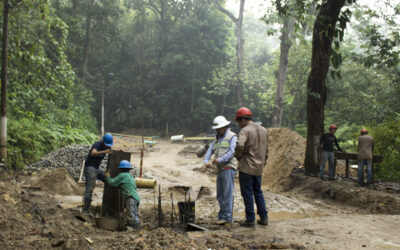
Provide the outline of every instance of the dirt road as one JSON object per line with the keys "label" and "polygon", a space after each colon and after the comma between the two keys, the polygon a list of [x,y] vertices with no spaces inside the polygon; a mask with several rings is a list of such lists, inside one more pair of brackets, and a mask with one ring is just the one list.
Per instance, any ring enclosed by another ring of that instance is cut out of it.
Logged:
{"label": "dirt road", "polygon": [[[327,199],[311,189],[304,189],[304,185],[285,192],[280,188],[273,189],[276,193],[268,192],[268,185],[262,185],[271,222],[267,227],[258,226],[254,229],[240,227],[237,221],[244,219],[244,206],[236,179],[234,198],[234,222],[232,226],[216,226],[218,207],[216,196],[215,173],[202,171],[202,160],[191,153],[196,145],[190,144],[172,144],[168,141],[160,140],[152,152],[145,155],[143,172],[146,177],[155,178],[161,186],[164,217],[164,225],[170,225],[171,198],[169,193],[173,193],[175,206],[180,201],[184,201],[185,190],[189,187],[202,188],[196,203],[196,222],[210,229],[206,232],[177,233],[168,229],[155,229],[157,225],[156,201],[157,191],[150,189],[138,189],[141,197],[140,211],[142,220],[146,229],[139,233],[131,232],[109,232],[94,227],[89,223],[77,220],[71,211],[81,206],[82,196],[74,194],[68,195],[34,189],[26,184],[34,177],[21,176],[17,182],[12,178],[0,180],[0,212],[0,224],[3,228],[0,234],[0,241],[7,249],[32,248],[46,249],[52,246],[59,246],[65,249],[85,248],[104,249],[116,248],[179,249],[187,248],[194,249],[248,248],[325,249],[400,249],[400,215],[374,214],[378,211],[398,211],[396,210],[368,210],[361,205],[344,202],[336,197]],[[354,195],[364,195],[365,199],[376,199],[377,191],[359,188],[351,183],[344,185],[337,181],[333,183],[322,183],[319,179],[308,177],[298,177],[310,186],[322,189],[329,185],[330,190],[335,190],[335,185],[354,191]],[[93,205],[101,204],[102,189],[101,185],[95,189]],[[133,165],[139,166],[139,156],[134,154],[132,160]],[[375,202],[379,206],[389,206],[398,203],[388,203],[386,199],[382,204]],[[398,194],[393,194],[391,198],[395,200],[400,198]],[[284,177],[274,176],[274,180]]]}

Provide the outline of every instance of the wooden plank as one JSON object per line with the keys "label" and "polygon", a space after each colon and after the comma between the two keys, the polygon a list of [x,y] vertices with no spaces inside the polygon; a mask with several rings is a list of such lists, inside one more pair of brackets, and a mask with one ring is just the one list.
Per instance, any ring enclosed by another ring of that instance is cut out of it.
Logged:
{"label": "wooden plank", "polygon": [[347,159],[345,160],[346,164],[345,177],[348,178],[349,178],[349,169],[350,167],[349,163],[349,159]]}
{"label": "wooden plank", "polygon": [[[349,160],[357,160],[358,154],[359,153],[352,153],[336,151],[334,153],[335,158],[344,160],[348,159]],[[374,155],[373,158],[373,162],[379,163],[383,161],[383,156],[381,155]]]}
{"label": "wooden plank", "polygon": [[196,201],[199,195],[201,188],[201,186],[193,186],[191,187],[190,187],[186,194],[186,200],[191,201]]}

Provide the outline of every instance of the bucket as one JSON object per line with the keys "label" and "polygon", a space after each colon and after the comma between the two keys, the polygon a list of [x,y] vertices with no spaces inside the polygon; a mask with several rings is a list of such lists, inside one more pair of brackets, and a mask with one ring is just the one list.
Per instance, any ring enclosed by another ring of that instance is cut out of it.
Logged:
{"label": "bucket", "polygon": [[197,157],[202,158],[206,153],[208,149],[209,145],[203,145],[205,146],[201,146],[196,152]]}
{"label": "bucket", "polygon": [[178,202],[179,214],[180,224],[185,225],[188,223],[195,223],[195,202]]}
{"label": "bucket", "polygon": [[111,217],[97,217],[99,218],[95,218],[95,223],[97,227],[103,229],[111,231],[117,231],[119,228],[119,222],[117,218]]}
{"label": "bucket", "polygon": [[183,142],[185,141],[184,136],[185,135],[173,135],[175,136],[171,136],[171,142]]}

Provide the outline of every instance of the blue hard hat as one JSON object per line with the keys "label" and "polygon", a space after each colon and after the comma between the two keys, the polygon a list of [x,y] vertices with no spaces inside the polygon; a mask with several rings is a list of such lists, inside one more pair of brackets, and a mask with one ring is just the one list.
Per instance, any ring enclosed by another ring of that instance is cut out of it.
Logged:
{"label": "blue hard hat", "polygon": [[132,168],[130,162],[126,160],[122,160],[119,165],[118,169],[130,169]]}
{"label": "blue hard hat", "polygon": [[111,134],[107,133],[103,136],[103,141],[105,145],[109,147],[113,146],[113,136]]}

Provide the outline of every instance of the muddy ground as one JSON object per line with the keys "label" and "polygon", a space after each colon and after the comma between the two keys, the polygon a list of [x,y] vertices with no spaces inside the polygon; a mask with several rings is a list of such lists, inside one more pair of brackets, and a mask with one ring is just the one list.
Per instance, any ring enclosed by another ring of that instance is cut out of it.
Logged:
{"label": "muddy ground", "polygon": [[[317,178],[304,175],[300,167],[304,154],[304,145],[300,137],[289,130],[271,130],[271,155],[263,176],[263,190],[269,212],[270,222],[266,227],[258,226],[254,229],[241,228],[237,221],[244,219],[244,207],[237,181],[234,199],[234,223],[230,226],[217,226],[213,223],[217,220],[218,206],[216,198],[215,173],[201,168],[202,161],[192,153],[198,144],[189,143],[174,144],[162,139],[144,158],[144,176],[157,179],[161,187],[164,218],[164,228],[158,228],[156,200],[159,193],[152,189],[139,189],[141,198],[140,211],[144,227],[143,231],[110,232],[94,227],[92,221],[83,221],[75,217],[81,205],[83,188],[67,178],[62,178],[63,170],[58,170],[56,181],[59,185],[49,184],[48,173],[26,174],[20,173],[12,174],[2,173],[0,181],[0,244],[3,249],[46,249],[56,247],[64,249],[216,249],[228,248],[237,249],[372,249],[400,249],[400,210],[400,195],[395,187],[385,188],[389,184],[379,185],[374,189],[358,186],[354,181],[346,179],[338,179],[334,181],[322,181]],[[186,187],[202,188],[196,203],[196,223],[211,230],[206,232],[195,231],[186,233],[177,228],[172,229],[168,228],[171,222],[171,192],[173,195],[175,208],[178,212],[177,201],[183,201]],[[100,205],[103,187],[96,186],[93,207]],[[132,163],[138,166],[140,160],[138,154],[133,154]],[[119,139],[120,144],[130,144],[133,139]]]}

